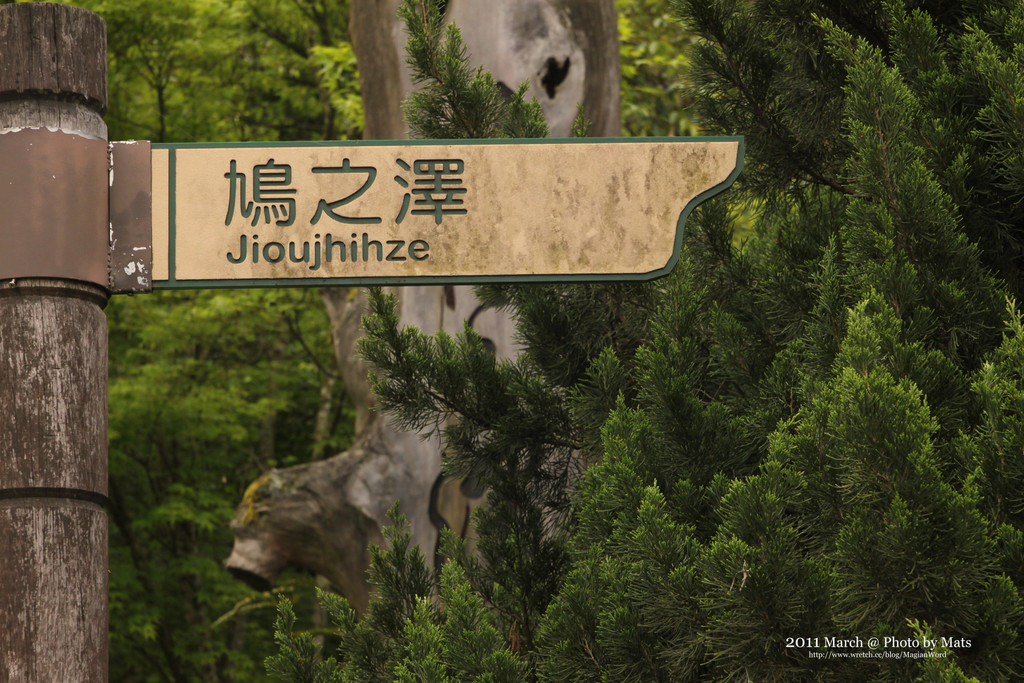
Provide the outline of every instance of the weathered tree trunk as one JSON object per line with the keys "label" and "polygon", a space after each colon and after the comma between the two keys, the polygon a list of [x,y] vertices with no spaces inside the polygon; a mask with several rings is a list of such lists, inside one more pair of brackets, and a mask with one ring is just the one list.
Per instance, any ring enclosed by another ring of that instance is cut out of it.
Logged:
{"label": "weathered tree trunk", "polygon": [[[62,5],[25,4],[0,6],[0,136],[5,164],[0,222],[0,350],[0,681],[107,681],[107,520],[103,508],[107,490],[107,330],[103,307],[106,303],[107,197],[106,128],[101,116],[106,106],[105,24],[96,14]],[[42,244],[22,258],[16,250]]]}
{"label": "weathered tree trunk", "polygon": [[[299,567],[323,575],[361,611],[370,600],[366,572],[369,562],[368,543],[382,543],[387,511],[396,500],[412,525],[413,538],[431,562],[440,531],[444,526],[463,531],[471,507],[482,494],[460,483],[440,480],[440,448],[436,440],[423,440],[419,434],[394,430],[382,415],[372,411],[373,400],[365,365],[355,348],[361,332],[360,319],[366,303],[365,292],[355,289],[336,289],[323,292],[331,322],[335,351],[345,388],[356,407],[356,440],[351,448],[334,457],[298,466],[273,470],[250,484],[232,523],[236,543],[225,566],[239,578],[266,590],[286,567]],[[477,312],[478,304],[467,287],[460,293],[444,287],[405,288],[401,302],[403,320],[431,334],[443,328],[454,334],[462,330],[462,322]],[[491,310],[476,314],[473,325],[486,339],[511,340],[511,322]]]}
{"label": "weathered tree trunk", "polygon": [[[397,500],[412,526],[413,539],[432,562],[440,528],[446,525],[461,532],[481,493],[459,482],[443,480],[439,444],[393,428],[373,410],[366,367],[356,351],[365,296],[355,290],[328,289],[321,292],[332,324],[336,355],[345,386],[357,410],[356,442],[351,449],[325,461],[273,471],[252,484],[232,524],[237,542],[225,566],[257,586],[272,583],[283,568],[295,565],[324,575],[361,610],[368,602],[366,543],[381,541],[387,509]],[[497,80],[513,91],[524,81],[530,82],[529,94],[540,101],[555,137],[568,136],[580,101],[593,124],[591,134],[601,137],[620,134],[617,15],[612,0],[449,0],[447,18],[460,26],[472,60],[490,70]],[[394,139],[407,137],[400,102],[413,89],[403,55],[405,36],[397,18],[398,0],[352,0],[351,35],[359,63],[367,138]],[[498,357],[514,356],[513,326],[507,315],[481,310],[470,287],[397,287],[402,321],[431,334],[441,329],[457,334],[471,316],[476,330],[493,344]]]}
{"label": "weathered tree trunk", "polygon": [[[460,27],[471,61],[489,70],[497,81],[514,91],[523,82],[530,82],[528,97],[536,97],[542,106],[553,137],[569,137],[579,103],[593,124],[591,136],[619,136],[622,118],[619,99],[620,71],[617,16],[613,0],[448,0],[446,18]],[[404,55],[405,35],[398,18],[399,0],[352,0],[351,21],[352,41],[359,64],[365,115],[365,134],[368,139],[396,139],[408,136],[400,106],[413,87]]]}

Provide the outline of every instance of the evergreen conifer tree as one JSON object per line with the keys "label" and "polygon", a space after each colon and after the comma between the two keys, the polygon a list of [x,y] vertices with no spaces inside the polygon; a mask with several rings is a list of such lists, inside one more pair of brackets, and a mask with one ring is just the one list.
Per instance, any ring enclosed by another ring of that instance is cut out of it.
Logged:
{"label": "evergreen conifer tree", "polygon": [[[410,427],[439,429],[447,441],[449,472],[474,475],[489,487],[488,505],[476,514],[477,556],[449,541],[439,610],[417,596],[405,618],[406,638],[387,666],[404,680],[468,680],[478,675],[451,657],[462,623],[485,623],[487,636],[473,646],[530,680],[567,681],[825,680],[1009,681],[1024,678],[1021,587],[1024,578],[1024,329],[1018,309],[1024,202],[1024,4],[1009,0],[956,3],[677,0],[673,5],[684,27],[698,36],[691,74],[706,133],[746,135],[747,161],[736,191],[705,205],[689,218],[682,257],[673,276],[645,285],[482,287],[484,301],[514,313],[524,351],[515,362],[495,361],[470,329],[456,338],[399,328],[390,298],[375,292],[363,351],[378,369],[375,384],[383,408]],[[438,61],[462,58],[416,2],[405,3],[406,21],[420,18],[420,75],[435,84],[410,104],[410,119],[434,110],[460,122],[459,103],[471,101],[487,127],[444,128],[446,136],[522,132],[501,122],[530,105],[508,105],[460,85]],[[754,229],[745,243],[736,246],[732,202],[756,207]],[[836,655],[871,651],[894,655],[879,659]],[[917,646],[885,645],[917,639]]]}

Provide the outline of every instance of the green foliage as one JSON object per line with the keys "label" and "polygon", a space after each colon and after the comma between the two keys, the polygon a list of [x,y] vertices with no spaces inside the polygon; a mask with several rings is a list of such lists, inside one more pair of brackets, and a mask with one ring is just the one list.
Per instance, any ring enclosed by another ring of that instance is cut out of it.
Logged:
{"label": "green foliage", "polygon": [[312,683],[322,681],[430,681],[437,682],[473,680],[489,683],[513,683],[522,680],[526,663],[506,646],[493,614],[471,588],[460,566],[449,561],[442,569],[438,596],[434,597],[434,581],[417,546],[412,546],[406,519],[397,512],[397,504],[388,512],[393,524],[385,528],[385,547],[371,546],[370,584],[378,591],[367,613],[359,618],[343,597],[322,591],[319,596],[340,638],[336,653],[318,662],[320,653],[310,633],[294,633],[295,618],[290,602],[281,602],[274,635],[280,652],[266,659],[267,671],[281,680]]}
{"label": "green foliage", "polygon": [[430,573],[418,546],[413,546],[405,518],[397,513],[397,502],[388,513],[394,525],[385,529],[385,548],[372,546],[369,582],[378,592],[363,619],[357,620],[355,614],[342,599],[335,596],[327,604],[328,612],[340,630],[339,654],[348,680],[363,681],[387,680],[392,676],[403,651],[406,623],[418,612],[421,600],[430,594],[433,588]]}
{"label": "green foliage", "polygon": [[[106,308],[110,323],[110,678],[121,681],[260,680],[260,661],[270,645],[272,607],[279,593],[293,597],[305,620],[313,602],[311,580],[286,578],[273,593],[253,592],[221,567],[233,540],[228,524],[247,484],[268,468],[306,461],[344,448],[350,442],[353,417],[335,375],[328,322],[314,291],[153,294],[135,298],[115,297]],[[111,140],[142,138],[158,142],[359,137],[363,124],[354,56],[347,40],[348,2],[189,0],[154,1],[84,0],[79,4],[100,14],[107,23],[110,109],[106,116]]]}
{"label": "green foliage", "polygon": [[[111,548],[110,552],[111,676],[118,680],[232,680],[257,678],[261,653],[268,645],[273,596],[250,590],[227,573],[220,564],[231,551],[232,536],[228,524],[247,484],[268,468],[306,461],[319,454],[343,448],[351,438],[351,418],[339,386],[325,373],[334,366],[326,317],[313,291],[278,291],[271,292],[154,294],[113,299],[106,309],[110,323],[109,422]],[[309,600],[311,588],[286,581],[279,591]],[[317,389],[324,384],[333,387],[326,405]],[[324,408],[327,420],[318,433],[317,416]]]}
{"label": "green foliage", "polygon": [[267,671],[283,680],[292,681],[296,683],[330,683],[342,681],[337,664],[332,658],[318,663],[315,657],[317,650],[313,636],[307,632],[295,633],[296,618],[291,602],[284,600],[278,604],[278,616],[274,623],[275,641],[279,648],[279,654],[267,657],[265,664]]}
{"label": "green foliage", "polygon": [[242,0],[172,0],[168,1],[82,0],[78,4],[100,14],[108,24],[110,110],[106,116],[111,139],[147,139],[155,142],[328,139],[361,137],[362,113],[357,70],[348,37],[348,0]]}
{"label": "green foliage", "polygon": [[689,53],[696,36],[683,34],[676,19],[664,2],[657,0],[616,0],[620,46],[622,117],[623,134],[627,136],[686,136],[699,134],[697,123],[693,119],[694,96],[687,87],[686,74],[689,68]]}
{"label": "green foliage", "polygon": [[[962,442],[964,464],[970,468],[975,482],[983,497],[982,506],[995,525],[1007,524],[1014,529],[1024,529],[1024,462],[1014,454],[1024,451],[1024,352],[1024,329],[1020,313],[1012,300],[1008,306],[1008,325],[1002,343],[977,374],[972,390],[981,400],[982,414],[977,429],[977,438]],[[1014,578],[1022,578],[1019,571]]]}
{"label": "green foliage", "polygon": [[[406,425],[438,429],[446,440],[449,472],[476,477],[489,488],[488,506],[474,515],[478,554],[451,540],[445,551],[498,624],[508,648],[522,656],[528,680],[1015,680],[1024,675],[1021,587],[1024,540],[1022,487],[1022,322],[1013,300],[1020,296],[1019,111],[1024,12],[1017,3],[922,4],[680,0],[673,5],[681,25],[695,36],[689,77],[702,126],[711,133],[746,135],[748,160],[732,200],[758,206],[754,228],[742,246],[733,245],[736,210],[715,199],[690,216],[679,265],[672,276],[652,284],[480,288],[483,301],[512,312],[523,352],[515,362],[491,359],[470,329],[457,337],[399,328],[393,301],[375,292],[363,352],[376,367],[375,385],[382,407]],[[931,657],[818,659],[812,650],[787,645],[793,637],[930,639]],[[401,676],[445,681],[444,632],[425,602],[405,622],[420,659]],[[459,106],[489,106],[466,77],[443,101],[453,122]],[[437,53],[420,46],[412,58],[429,64]],[[640,61],[626,78],[653,78]],[[425,101],[413,100],[411,115],[430,111]],[[444,44],[438,28],[423,41]]]}
{"label": "green foliage", "polygon": [[[476,519],[482,563],[465,558],[464,568],[473,584],[501,614],[505,628],[516,633],[531,648],[536,625],[554,589],[564,560],[563,538],[549,533],[543,510],[566,508],[565,489],[576,472],[568,413],[556,393],[518,363],[496,360],[469,326],[457,339],[441,333],[433,339],[412,328],[399,329],[395,298],[371,291],[370,314],[363,322],[368,334],[360,350],[378,369],[370,376],[377,398],[392,413],[397,425],[414,429],[441,429],[450,450],[445,469],[456,476],[471,476],[490,489],[488,504]],[[455,414],[465,418],[442,428],[443,420]],[[490,426],[500,421],[508,428],[494,431]],[[515,386],[523,396],[512,396],[507,387]],[[521,579],[528,576],[539,578],[528,582]]]}
{"label": "green foliage", "polygon": [[515,683],[522,680],[525,668],[520,658],[505,647],[504,640],[493,622],[493,615],[485,606],[483,600],[472,591],[461,568],[456,563],[448,562],[442,567],[439,598],[445,610],[439,613],[428,598],[420,598],[413,618],[408,621],[404,633],[408,654],[395,670],[395,680],[411,683],[415,681],[463,681],[468,680]]}

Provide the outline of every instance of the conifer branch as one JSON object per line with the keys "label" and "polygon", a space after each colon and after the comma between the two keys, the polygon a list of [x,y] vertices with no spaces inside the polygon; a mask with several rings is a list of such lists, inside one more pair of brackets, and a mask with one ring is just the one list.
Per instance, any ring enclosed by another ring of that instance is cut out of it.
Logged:
{"label": "conifer branch", "polygon": [[[715,42],[720,48],[728,69],[723,74],[741,93],[749,111],[753,113],[760,129],[770,138],[777,136],[779,130],[785,130],[784,126],[765,110],[750,88],[748,83],[741,75],[741,69],[737,63],[727,41],[722,36],[716,36]],[[813,183],[826,186],[848,196],[865,198],[854,189],[833,178],[828,177],[801,161],[795,166],[805,174],[808,180]]]}
{"label": "conifer branch", "polygon": [[308,358],[314,365],[324,376],[335,379],[339,377],[337,370],[325,367],[317,355],[310,347],[306,341],[298,324],[298,312],[290,312],[283,315],[286,325],[294,340],[298,341]]}

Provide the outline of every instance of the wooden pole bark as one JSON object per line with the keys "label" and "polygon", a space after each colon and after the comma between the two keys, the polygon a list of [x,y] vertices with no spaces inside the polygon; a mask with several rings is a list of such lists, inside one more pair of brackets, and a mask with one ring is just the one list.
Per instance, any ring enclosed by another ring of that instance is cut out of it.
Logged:
{"label": "wooden pole bark", "polygon": [[[108,672],[107,557],[108,526],[104,508],[107,489],[107,327],[103,310],[109,294],[99,282],[82,280],[79,272],[106,272],[106,127],[102,119],[106,104],[106,38],[104,22],[97,15],[72,7],[49,4],[19,4],[0,6],[0,138],[26,140],[26,129],[44,143],[28,145],[56,149],[51,188],[42,194],[69,215],[58,224],[46,219],[55,209],[26,201],[0,211],[0,250],[30,240],[49,239],[52,248],[17,264],[0,262],[0,362],[0,681],[106,681]],[[83,158],[89,173],[67,172],[61,161],[66,156]],[[103,263],[88,263],[83,271],[60,255],[73,254],[71,261],[103,259]],[[40,158],[27,151],[28,166]],[[77,197],[69,210],[65,197]]]}

